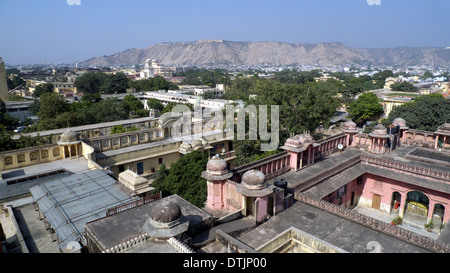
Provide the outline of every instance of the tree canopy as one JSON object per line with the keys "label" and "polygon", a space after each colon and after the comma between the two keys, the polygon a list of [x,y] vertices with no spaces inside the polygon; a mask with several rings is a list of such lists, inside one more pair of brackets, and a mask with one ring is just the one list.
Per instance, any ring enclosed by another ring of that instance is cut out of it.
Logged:
{"label": "tree canopy", "polygon": [[159,110],[157,111],[162,111],[164,109],[164,105],[157,99],[153,98],[149,98],[151,99],[147,100],[147,105],[150,109]]}
{"label": "tree canopy", "polygon": [[152,78],[133,81],[131,79],[129,82],[130,87],[134,88],[138,92],[142,91],[146,91],[173,90],[179,90],[178,86],[168,81],[162,77],[161,76],[157,76]]}
{"label": "tree canopy", "polygon": [[53,93],[54,91],[54,85],[51,83],[42,83],[44,84],[37,85],[34,92],[33,93],[33,97],[37,98],[38,97],[45,93]]}
{"label": "tree canopy", "polygon": [[267,81],[258,81],[255,87],[257,91],[256,98],[250,101],[251,104],[260,105],[267,105],[268,109],[272,105],[279,105],[280,129],[280,141],[284,141],[291,133],[298,134],[305,130],[314,131],[321,123],[326,127],[330,125],[330,120],[334,115],[340,103],[336,96],[339,88],[330,82],[309,82],[305,84],[285,84]]}
{"label": "tree canopy", "polygon": [[359,96],[358,99],[350,103],[348,111],[353,121],[359,125],[363,125],[367,121],[372,119],[383,112],[383,107],[378,101],[378,97],[374,93],[368,92]]}
{"label": "tree canopy", "polygon": [[450,121],[450,100],[446,99],[440,94],[431,94],[417,97],[414,101],[406,103],[402,105],[394,107],[387,119],[383,121],[384,126],[392,123],[394,119],[399,117],[404,119],[410,128],[415,129],[429,131],[435,131],[440,125]]}
{"label": "tree canopy", "polygon": [[199,151],[193,151],[183,156],[175,163],[171,164],[170,169],[167,169],[163,163],[158,171],[155,180],[151,183],[157,193],[161,191],[164,195],[176,194],[198,207],[203,207],[206,200],[207,193],[206,180],[201,177],[201,173],[206,169],[206,165],[208,160],[206,155]]}
{"label": "tree canopy", "polygon": [[397,82],[393,84],[390,86],[391,90],[395,91],[410,92],[417,92],[418,90],[418,88],[416,87],[411,83],[404,81],[400,82]]}
{"label": "tree canopy", "polygon": [[101,72],[87,72],[84,74],[76,78],[74,84],[77,89],[78,93],[89,94],[93,94],[100,93],[100,89],[106,77],[106,74]]}

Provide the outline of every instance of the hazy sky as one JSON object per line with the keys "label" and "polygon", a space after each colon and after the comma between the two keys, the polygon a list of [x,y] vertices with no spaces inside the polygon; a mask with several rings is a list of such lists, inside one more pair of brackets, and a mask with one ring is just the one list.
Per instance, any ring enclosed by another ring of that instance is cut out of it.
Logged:
{"label": "hazy sky", "polygon": [[324,42],[341,42],[349,46],[359,47],[436,46],[450,46],[450,0],[0,0],[0,55],[7,64],[44,63],[62,62],[67,63],[87,60],[92,57],[113,54],[131,48],[143,48],[162,42],[172,42],[193,41],[201,39],[221,39],[235,41],[270,41],[315,43]]}

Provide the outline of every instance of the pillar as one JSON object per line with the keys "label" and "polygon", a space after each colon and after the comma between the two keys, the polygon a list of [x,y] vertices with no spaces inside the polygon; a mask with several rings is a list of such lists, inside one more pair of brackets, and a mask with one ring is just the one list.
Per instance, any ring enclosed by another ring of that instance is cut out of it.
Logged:
{"label": "pillar", "polygon": [[404,215],[404,211],[406,203],[407,192],[403,193],[401,193],[401,201],[399,209],[399,215],[402,219]]}
{"label": "pillar", "polygon": [[434,200],[433,202],[430,198],[429,203],[427,214],[427,222],[426,222],[427,224],[431,222],[432,221],[432,217],[434,212],[434,207],[436,203]]}
{"label": "pillar", "polygon": [[437,135],[436,136],[435,141],[435,145],[434,149],[437,150],[438,150],[438,145],[439,137],[441,136]]}
{"label": "pillar", "polygon": [[[289,151],[290,157],[290,167],[292,171],[293,169],[295,172],[298,168],[298,153],[292,152]],[[300,169],[301,167],[301,162],[300,164]]]}
{"label": "pillar", "polygon": [[258,197],[255,202],[255,219],[257,223],[263,222],[267,216],[268,198],[268,196],[264,196],[262,197]]}
{"label": "pillar", "polygon": [[303,150],[300,155],[300,170],[302,167],[302,165],[303,161],[302,163],[303,157]]}
{"label": "pillar", "polygon": [[225,185],[225,181],[221,180],[216,180],[218,181],[207,181],[207,196],[208,194],[207,201],[207,207],[211,209],[222,209],[224,208],[223,187],[224,183]]}

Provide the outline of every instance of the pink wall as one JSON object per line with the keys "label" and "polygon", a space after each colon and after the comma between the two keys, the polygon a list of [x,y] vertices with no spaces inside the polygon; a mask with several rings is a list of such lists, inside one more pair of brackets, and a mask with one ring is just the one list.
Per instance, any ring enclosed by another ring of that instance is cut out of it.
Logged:
{"label": "pink wall", "polygon": [[[421,187],[419,187],[399,181],[370,174],[364,174],[362,177],[362,183],[357,185],[357,179],[350,181],[346,186],[346,193],[340,199],[337,199],[337,190],[322,199],[324,200],[339,205],[345,206],[347,208],[351,208],[357,205],[371,207],[373,196],[378,194],[381,198],[380,203],[380,210],[390,214],[392,208],[391,205],[393,193],[397,192],[401,194],[401,203],[400,208],[403,210],[406,204],[407,193],[411,191],[419,191],[423,193],[428,197],[430,201],[428,213],[428,219],[431,219],[434,212],[434,208],[435,204],[440,204],[444,206],[444,223],[450,219],[450,195]],[[351,200],[352,196],[352,192],[354,192],[354,201],[352,206]]]}
{"label": "pink wall", "polygon": [[[351,208],[357,205],[358,204],[358,200],[362,193],[364,186],[363,184],[357,184],[357,179],[355,179],[351,181],[346,185],[346,191],[344,195],[340,199],[337,199],[337,196],[338,190],[335,191],[323,199],[334,204],[338,205],[342,205],[346,207],[347,208]],[[353,196],[354,196],[353,205],[351,201],[352,197],[352,192],[354,192]]]}
{"label": "pink wall", "polygon": [[450,194],[447,194],[429,189],[412,185],[399,181],[370,174],[363,174],[363,182],[364,188],[361,196],[367,201],[371,201],[374,194],[380,195],[381,199],[380,209],[389,212],[391,208],[392,194],[396,192],[400,193],[402,201],[400,206],[403,210],[408,191],[419,191],[425,194],[429,198],[430,202],[428,218],[431,218],[434,211],[434,204],[441,204],[445,207],[444,216],[444,222],[447,222],[450,216],[450,208],[448,204],[450,200]]}
{"label": "pink wall", "polygon": [[267,196],[258,198],[257,199],[256,216],[256,222],[259,223],[264,221],[267,216],[268,197],[269,196]]}

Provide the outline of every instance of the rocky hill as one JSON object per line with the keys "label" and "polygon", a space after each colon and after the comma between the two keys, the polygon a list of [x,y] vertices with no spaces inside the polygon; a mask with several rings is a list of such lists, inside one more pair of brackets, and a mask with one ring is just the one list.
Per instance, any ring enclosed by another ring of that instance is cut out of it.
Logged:
{"label": "rocky hill", "polygon": [[450,49],[430,47],[417,48],[407,47],[376,49],[350,47],[340,43],[320,43],[316,44],[276,42],[272,41],[256,42],[240,42],[216,40],[157,44],[141,49],[131,49],[108,56],[95,57],[81,63],[83,65],[94,65],[99,66],[143,64],[146,59],[155,59],[166,65],[182,66],[186,65],[190,66],[245,65],[271,65],[275,66],[284,65],[318,65],[322,66],[343,65],[365,65],[363,64],[402,66],[426,65],[450,68]]}

